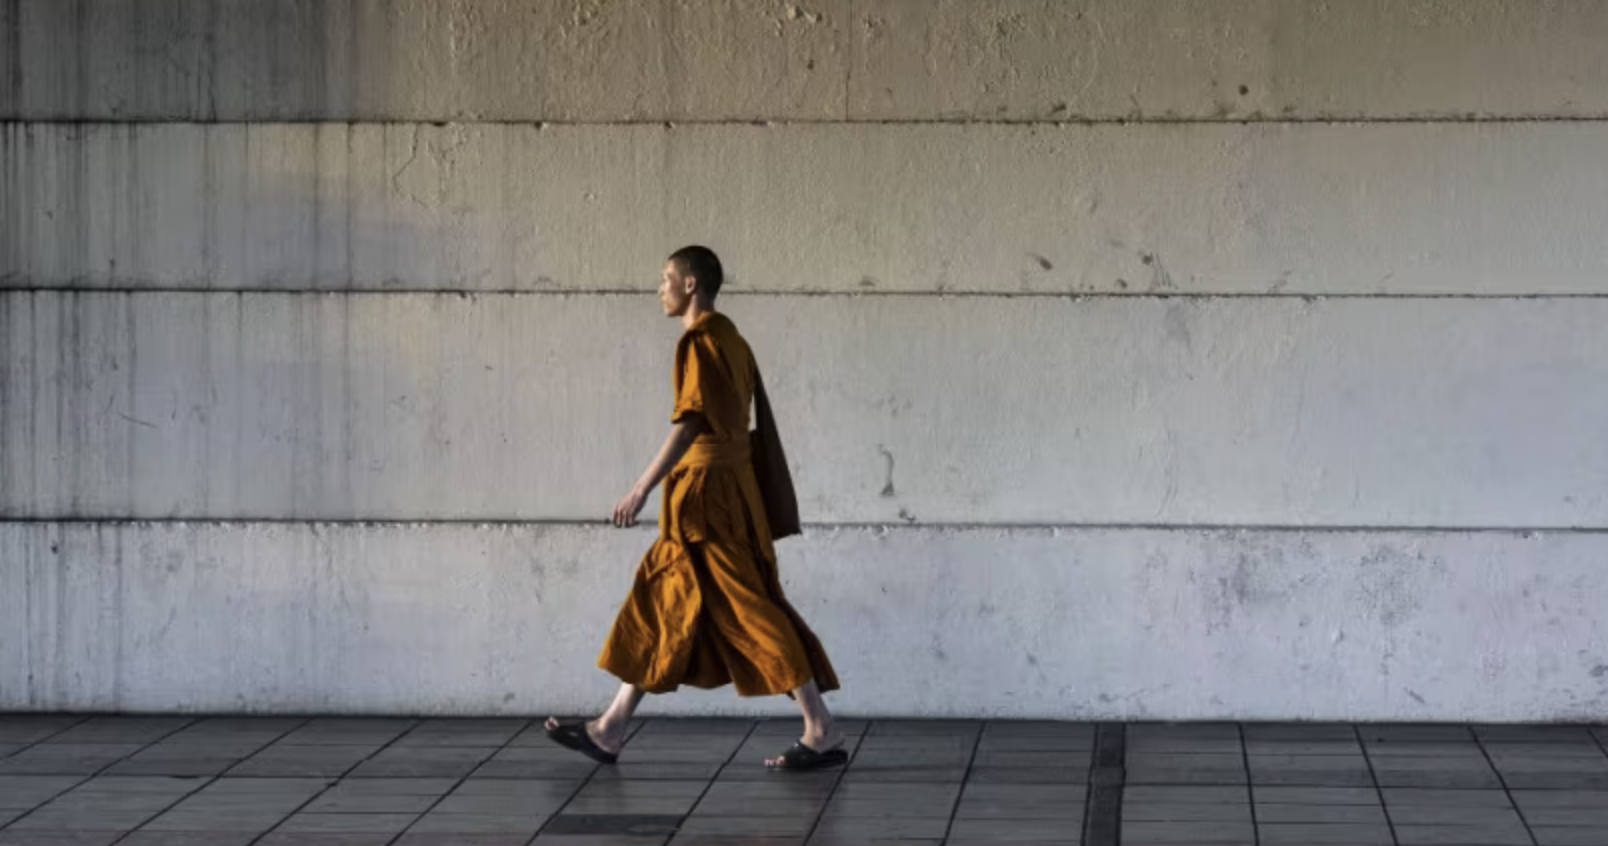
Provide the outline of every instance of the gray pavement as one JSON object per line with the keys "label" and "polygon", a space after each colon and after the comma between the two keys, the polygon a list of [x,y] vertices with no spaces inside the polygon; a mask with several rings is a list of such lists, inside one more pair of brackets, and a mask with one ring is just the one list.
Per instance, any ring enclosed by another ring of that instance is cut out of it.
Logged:
{"label": "gray pavement", "polygon": [[0,846],[468,846],[713,844],[767,846],[1033,844],[1143,844],[1550,846],[1608,846],[1608,728],[1579,726],[1232,724],[1117,724],[879,721],[846,722],[854,758],[844,769],[807,774],[766,772],[760,761],[785,749],[799,729],[795,721],[649,719],[637,724],[619,764],[605,768],[547,742],[538,721],[520,719],[220,718],[0,715]]}

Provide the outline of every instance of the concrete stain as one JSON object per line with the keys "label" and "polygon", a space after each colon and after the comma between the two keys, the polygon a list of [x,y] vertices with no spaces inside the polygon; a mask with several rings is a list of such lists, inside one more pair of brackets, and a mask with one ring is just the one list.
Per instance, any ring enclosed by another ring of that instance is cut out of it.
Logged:
{"label": "concrete stain", "polygon": [[895,458],[886,447],[879,446],[879,451],[886,461],[886,482],[879,496],[886,498],[894,498],[896,494],[894,479]]}

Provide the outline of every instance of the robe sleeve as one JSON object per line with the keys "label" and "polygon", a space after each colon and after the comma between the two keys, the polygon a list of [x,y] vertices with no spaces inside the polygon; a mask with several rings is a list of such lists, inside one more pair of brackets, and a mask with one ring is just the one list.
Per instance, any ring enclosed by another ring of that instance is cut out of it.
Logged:
{"label": "robe sleeve", "polygon": [[675,401],[671,422],[678,423],[692,416],[701,416],[710,433],[720,440],[725,440],[728,435],[721,422],[720,405],[732,390],[728,379],[707,338],[690,332],[678,345],[675,385]]}

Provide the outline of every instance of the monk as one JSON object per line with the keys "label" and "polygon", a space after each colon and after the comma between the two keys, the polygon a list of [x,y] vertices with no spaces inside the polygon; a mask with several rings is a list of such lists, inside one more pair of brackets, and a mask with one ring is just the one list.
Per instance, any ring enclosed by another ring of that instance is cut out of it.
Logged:
{"label": "monk", "polygon": [[[708,247],[690,246],[673,253],[663,269],[658,295],[665,315],[680,319],[685,329],[676,348],[672,428],[659,454],[613,510],[614,526],[634,526],[651,490],[664,483],[659,535],[638,568],[633,587],[602,650],[598,665],[623,681],[610,707],[597,719],[581,723],[545,722],[550,739],[608,765],[618,760],[630,719],[646,693],[669,693],[682,685],[711,690],[731,683],[744,698],[788,694],[801,708],[805,729],[798,743],[764,764],[776,769],[814,769],[842,765],[848,756],[821,694],[838,689],[837,677],[819,641],[783,595],[773,543],[772,518],[779,524],[778,533],[797,533],[796,503],[783,460],[764,460],[782,454],[753,354],[732,321],[714,307],[724,276],[719,258]],[[751,404],[755,407],[759,431],[749,432]]]}

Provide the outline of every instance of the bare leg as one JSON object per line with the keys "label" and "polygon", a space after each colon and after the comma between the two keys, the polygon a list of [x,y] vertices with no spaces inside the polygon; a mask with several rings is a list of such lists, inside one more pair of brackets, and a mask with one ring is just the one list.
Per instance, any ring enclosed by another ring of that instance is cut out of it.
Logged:
{"label": "bare leg", "polygon": [[[817,752],[826,752],[839,747],[843,744],[843,737],[836,729],[834,720],[823,700],[816,683],[812,680],[793,692],[794,697],[800,707],[804,721],[804,732],[800,740],[807,747]],[[785,762],[779,757],[766,760],[766,765],[772,767],[780,766]]]}
{"label": "bare leg", "polygon": [[[630,684],[622,684],[612,703],[601,717],[586,724],[586,729],[593,742],[605,751],[617,755],[623,746],[629,722],[643,697],[645,692]],[[556,729],[559,725],[558,719],[550,717],[546,723],[547,728]]]}

